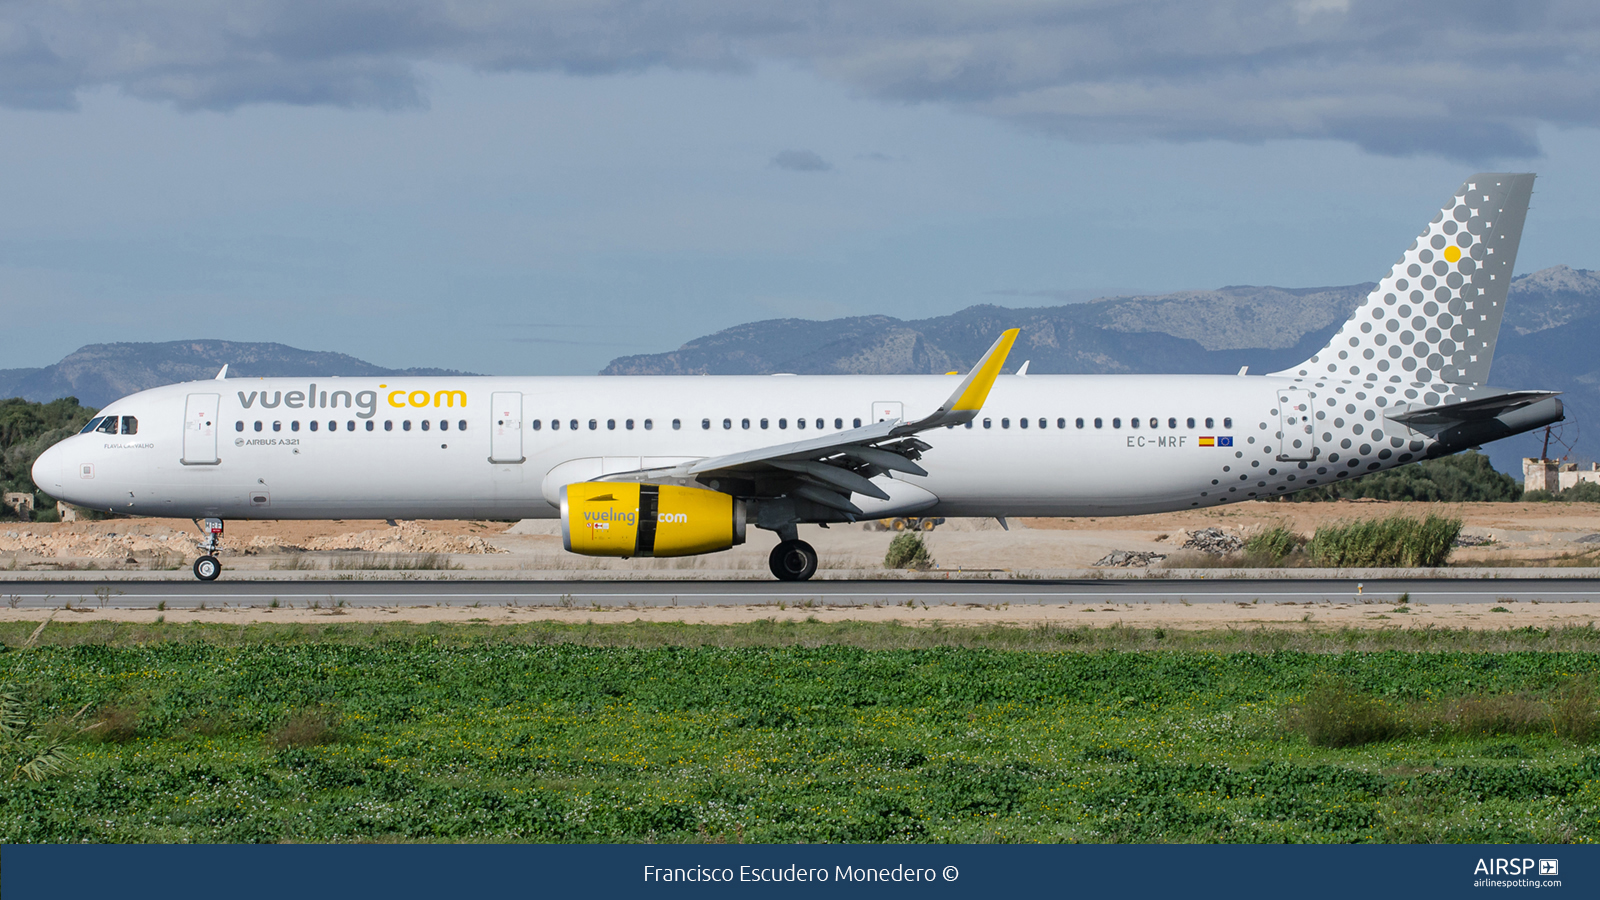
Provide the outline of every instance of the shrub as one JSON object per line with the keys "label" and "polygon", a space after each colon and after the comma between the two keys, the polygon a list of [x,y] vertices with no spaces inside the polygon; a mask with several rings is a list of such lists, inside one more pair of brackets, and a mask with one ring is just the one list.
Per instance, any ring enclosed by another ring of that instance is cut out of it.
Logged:
{"label": "shrub", "polygon": [[1444,564],[1462,527],[1462,519],[1430,515],[1422,522],[1410,517],[1397,515],[1388,518],[1319,528],[1307,547],[1313,565],[1325,567],[1436,567]]}
{"label": "shrub", "polygon": [[100,708],[95,715],[93,723],[84,731],[91,740],[118,743],[133,740],[139,734],[139,709],[127,706],[108,705]]}
{"label": "shrub", "polygon": [[1275,565],[1300,548],[1305,542],[1304,538],[1281,524],[1247,538],[1244,546],[1247,556],[1260,564]]}
{"label": "shrub", "polygon": [[1459,454],[1413,463],[1289,495],[1288,499],[1300,501],[1369,498],[1387,500],[1445,502],[1514,501],[1522,497],[1521,485],[1510,476],[1493,468],[1487,456],[1472,450]]}
{"label": "shrub", "polygon": [[916,532],[904,532],[893,539],[885,556],[884,564],[886,568],[897,569],[907,568],[911,569],[924,570],[932,567],[933,561],[929,554],[920,534]]}
{"label": "shrub", "polygon": [[1397,716],[1379,701],[1361,694],[1342,681],[1330,680],[1318,683],[1307,696],[1303,704],[1291,711],[1290,727],[1303,734],[1312,746],[1336,748],[1351,747],[1390,739],[1400,734],[1402,726]]}
{"label": "shrub", "polygon": [[1545,705],[1532,697],[1522,694],[1508,694],[1495,696],[1463,698],[1449,703],[1445,715],[1447,724],[1456,732],[1466,736],[1522,735],[1540,732],[1548,726],[1549,718]]}

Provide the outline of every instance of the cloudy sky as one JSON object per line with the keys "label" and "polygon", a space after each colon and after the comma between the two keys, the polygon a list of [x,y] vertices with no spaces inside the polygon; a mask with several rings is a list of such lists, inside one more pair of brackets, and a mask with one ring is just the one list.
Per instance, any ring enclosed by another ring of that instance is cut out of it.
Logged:
{"label": "cloudy sky", "polygon": [[86,342],[216,337],[348,352],[381,364],[445,366],[492,373],[593,373],[618,354],[667,350],[697,335],[758,318],[945,314],[979,302],[1032,307],[1121,292],[1261,284],[1312,286],[1376,280],[1466,175],[1485,169],[1541,173],[1518,268],[1600,265],[1600,7],[1590,0],[1124,2],[629,0],[458,3],[423,0],[194,0],[31,2],[0,3],[0,312],[6,325],[0,368],[49,364]]}

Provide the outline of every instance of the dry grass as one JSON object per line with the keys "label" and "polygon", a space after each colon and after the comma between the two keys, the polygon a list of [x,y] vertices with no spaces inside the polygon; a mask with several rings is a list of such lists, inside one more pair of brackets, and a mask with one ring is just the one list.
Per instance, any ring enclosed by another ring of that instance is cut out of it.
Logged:
{"label": "dry grass", "polygon": [[334,743],[340,738],[340,717],[336,711],[324,707],[297,710],[286,717],[270,736],[273,746],[280,748],[319,746]]}
{"label": "dry grass", "polygon": [[130,741],[138,737],[141,711],[138,707],[126,705],[105,705],[98,709],[84,732],[86,738],[93,741],[111,743],[120,743]]}

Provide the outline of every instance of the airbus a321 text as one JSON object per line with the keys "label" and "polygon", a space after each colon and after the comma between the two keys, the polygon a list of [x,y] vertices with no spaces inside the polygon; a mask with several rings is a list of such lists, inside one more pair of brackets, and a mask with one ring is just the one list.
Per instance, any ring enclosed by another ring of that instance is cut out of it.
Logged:
{"label": "airbus a321 text", "polygon": [[232,378],[177,384],[125,396],[39,458],[32,472],[39,489],[71,503],[121,514],[204,519],[198,578],[215,579],[224,519],[559,517],[565,546],[575,554],[661,558],[717,552],[741,543],[752,526],[778,534],[770,568],[779,579],[807,580],[817,568],[817,553],[798,537],[797,525],[894,516],[1102,516],[1200,508],[1283,494],[1449,453],[1561,420],[1563,407],[1553,392],[1486,387],[1534,176],[1490,173],[1467,178],[1325,348],[1299,365],[1267,375],[1002,375],[1019,332],[1005,331],[965,376]]}

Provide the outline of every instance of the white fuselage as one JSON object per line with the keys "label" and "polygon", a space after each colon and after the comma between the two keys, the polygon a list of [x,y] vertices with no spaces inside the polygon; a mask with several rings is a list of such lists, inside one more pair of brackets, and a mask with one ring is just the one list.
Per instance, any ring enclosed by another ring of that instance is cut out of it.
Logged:
{"label": "white fuselage", "polygon": [[[915,419],[929,413],[948,395],[956,379],[938,376],[709,376],[697,377],[240,378],[171,385],[124,397],[101,412],[138,419],[136,434],[83,433],[61,442],[41,457],[34,473],[40,489],[74,504],[133,515],[240,518],[495,518],[556,517],[560,485],[614,472],[668,465],[821,436],[885,418]],[[870,516],[904,512],[964,516],[1098,516],[1176,510],[1280,494],[1420,458],[1431,439],[1382,417],[1395,403],[1438,402],[1426,384],[1369,385],[1277,377],[1117,375],[1073,376],[1000,376],[973,425],[924,432],[926,478],[896,474],[892,501],[861,504]],[[1286,389],[1316,412],[1314,443],[1282,459]]]}

